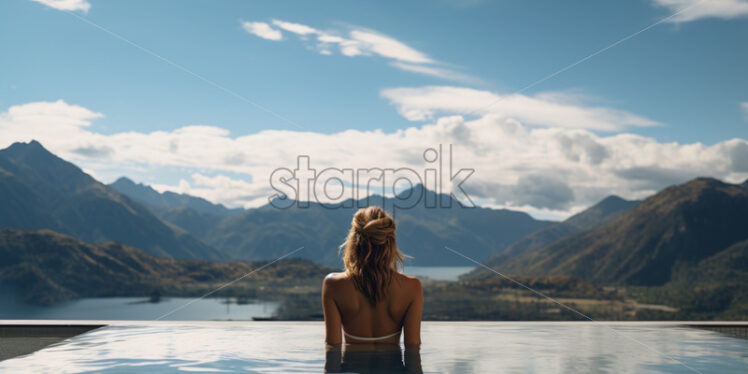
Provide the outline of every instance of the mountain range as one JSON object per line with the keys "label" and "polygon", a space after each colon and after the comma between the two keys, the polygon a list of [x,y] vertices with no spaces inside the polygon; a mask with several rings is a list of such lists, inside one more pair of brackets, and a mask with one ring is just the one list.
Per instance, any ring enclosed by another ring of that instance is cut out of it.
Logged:
{"label": "mountain range", "polygon": [[[297,256],[339,269],[341,265],[338,247],[346,236],[355,209],[369,205],[394,206],[394,198],[378,196],[347,202],[352,208],[338,208],[313,202],[306,208],[277,209],[270,205],[252,209],[231,209],[197,197],[169,192],[161,193],[123,177],[107,187],[74,165],[52,154],[35,140],[0,150],[0,285],[12,286],[35,302],[50,303],[73,297],[142,294],[147,288],[169,288],[173,294],[190,293],[178,285],[223,279],[251,268],[246,262],[226,263],[233,260],[252,261],[274,259],[302,247]],[[397,209],[393,213],[398,224],[398,246],[411,257],[409,265],[471,265],[443,248],[448,246],[503,273],[529,277],[572,276],[593,284],[641,289],[653,302],[682,306],[685,318],[743,318],[748,312],[748,181],[734,185],[710,178],[699,178],[665,189],[642,201],[629,201],[613,195],[561,222],[539,221],[524,213],[504,209],[466,208],[446,195],[438,195],[418,185],[396,197],[427,196],[429,201],[450,201],[449,208],[429,209],[421,203],[410,209]],[[315,278],[323,268],[303,261],[293,272],[314,272]],[[463,278],[467,280],[496,276],[479,268]],[[277,277],[294,277],[293,273],[279,270]]]}
{"label": "mountain range", "polygon": [[48,229],[73,236],[87,242],[95,243],[114,241],[141,249],[153,255],[181,258],[220,260],[227,257],[182,229],[158,218],[147,208],[94,179],[79,168],[47,151],[40,143],[33,141],[29,143],[15,143],[0,152],[0,226],[24,229]]}
{"label": "mountain range", "polygon": [[[371,205],[390,207],[395,204],[394,198],[378,196],[343,203],[351,208],[335,207],[319,203],[311,203],[305,208],[295,205],[286,209],[277,209],[270,205],[241,212],[209,212],[186,206],[165,208],[151,205],[153,190],[147,187],[125,189],[120,186],[133,185],[131,181],[121,179],[110,186],[136,201],[143,203],[161,218],[185,229],[232,258],[241,259],[266,259],[278,257],[289,251],[303,246],[304,250],[299,253],[300,257],[331,266],[341,266],[339,247],[344,240],[356,209]],[[394,214],[398,224],[398,245],[411,258],[407,262],[418,265],[439,265],[448,266],[460,263],[460,259],[444,249],[444,245],[463,249],[468,256],[483,259],[509,245],[514,241],[553,222],[535,220],[525,213],[502,209],[474,208],[464,207],[447,195],[437,195],[418,184],[410,190],[402,191],[400,196],[421,196],[434,202],[437,198],[449,203],[449,208],[426,208],[424,203],[409,209],[396,210]]]}
{"label": "mountain range", "polygon": [[[677,279],[695,277],[684,273],[690,271],[698,272],[700,267],[719,262],[734,270],[748,272],[748,266],[744,263],[746,245],[738,245],[748,239],[748,184],[730,184],[709,178],[698,178],[687,183],[669,187],[646,199],[629,211],[592,228],[567,235],[559,239],[512,257],[500,255],[488,260],[487,264],[505,273],[529,275],[550,275],[559,274],[574,275],[598,284],[617,284],[651,286],[660,286]],[[739,266],[727,263],[723,259],[732,257],[744,259]]]}
{"label": "mountain range", "polygon": [[[330,266],[341,267],[339,247],[346,235],[355,209],[369,205],[394,206],[394,198],[377,196],[350,202],[354,208],[331,209],[329,205],[313,203],[307,208],[276,209],[269,204],[255,209],[230,209],[196,197],[168,192],[160,193],[147,186],[122,178],[108,186],[97,181],[76,166],[52,154],[36,141],[28,143],[16,143],[0,152],[0,226],[24,229],[47,229],[72,236],[93,244],[114,241],[140,249],[152,255],[169,257],[215,260],[264,260],[273,259],[301,247],[299,257]],[[473,208],[464,207],[446,195],[439,196],[419,185],[399,196],[426,196],[450,203],[448,208],[431,209],[420,203],[411,209],[401,209],[394,212],[399,225],[398,235],[400,248],[412,258],[408,260],[411,265],[461,265],[463,260],[443,248],[447,246],[459,249],[469,256],[482,260],[503,249],[520,238],[552,223],[534,219],[526,213],[503,209]]]}
{"label": "mountain range", "polygon": [[[682,271],[711,258],[748,237],[748,182],[731,184],[708,178],[699,178],[684,184],[670,187],[640,202],[611,196],[562,222],[539,221],[524,213],[504,209],[466,208],[445,195],[439,196],[419,185],[401,194],[452,201],[450,208],[429,209],[422,204],[394,212],[398,225],[398,244],[405,253],[411,256],[410,265],[462,265],[461,259],[443,248],[448,246],[506,273],[534,276],[573,275],[594,283],[657,286],[673,281]],[[371,205],[393,206],[393,198],[377,196],[350,202],[354,208],[333,208],[324,204],[311,203],[308,208],[277,209],[269,205],[253,209],[230,209],[197,197],[169,192],[161,193],[123,177],[109,186],[100,183],[72,164],[59,158],[34,141],[27,143],[17,143],[0,152],[0,226],[22,229],[49,229],[94,244],[113,241],[137,248],[156,256],[213,260],[271,260],[303,246],[298,256],[330,267],[341,267],[338,247],[345,237],[355,208]]]}
{"label": "mountain range", "polygon": [[624,214],[637,205],[641,201],[631,201],[623,199],[617,196],[611,195],[589,208],[568,218],[564,221],[552,224],[542,228],[526,236],[515,242],[502,251],[494,255],[489,261],[489,263],[498,263],[506,259],[512,258],[521,254],[535,250],[571,234],[595,227]]}
{"label": "mountain range", "polygon": [[[624,213],[639,203],[612,196],[562,222],[537,221],[525,213],[483,208],[465,208],[447,195],[439,195],[418,185],[411,190],[401,192],[401,196],[421,196],[425,200],[450,202],[451,208],[430,209],[421,204],[407,210],[396,210],[399,246],[412,258],[409,263],[420,265],[471,265],[444,250],[445,245],[458,250],[468,256],[480,260],[490,256],[514,256],[540,247],[570,234],[599,225]],[[110,186],[147,206],[161,218],[185,229],[234,258],[248,259],[278,257],[285,251],[304,245],[307,258],[332,266],[340,265],[338,247],[345,236],[354,208],[332,208],[325,205],[312,203],[306,208],[275,209],[269,206],[237,213],[218,206],[213,209],[198,209],[183,205],[155,204],[164,199],[168,193],[160,194],[148,186],[135,183],[126,178],[121,178]],[[350,201],[349,206],[360,207],[371,205],[390,206],[395,203],[390,197],[372,196],[364,200]],[[189,195],[180,195],[183,201]]]}
{"label": "mountain range", "polygon": [[112,188],[123,194],[133,198],[137,201],[155,210],[186,209],[190,209],[196,212],[218,216],[226,216],[244,211],[240,208],[230,209],[221,204],[214,204],[202,198],[193,196],[186,194],[180,194],[169,191],[161,193],[155,190],[151,187],[140,183],[136,183],[126,177],[121,177],[109,185]]}

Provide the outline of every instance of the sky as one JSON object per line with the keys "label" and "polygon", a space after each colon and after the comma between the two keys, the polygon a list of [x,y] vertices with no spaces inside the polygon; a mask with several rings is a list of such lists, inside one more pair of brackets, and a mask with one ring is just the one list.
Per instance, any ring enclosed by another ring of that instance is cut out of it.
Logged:
{"label": "sky", "polygon": [[298,155],[308,155],[313,168],[410,168],[421,171],[429,165],[422,158],[425,149],[451,145],[454,167],[475,170],[462,186],[478,205],[522,210],[541,218],[564,218],[613,193],[631,199],[647,197],[661,188],[703,175],[741,183],[748,174],[748,0],[525,1],[374,1],[368,2],[57,0],[9,0],[0,2],[0,147],[33,139],[107,184],[122,176],[166,190],[188,193],[230,206],[259,207],[274,193],[268,181],[274,169],[295,167]]}

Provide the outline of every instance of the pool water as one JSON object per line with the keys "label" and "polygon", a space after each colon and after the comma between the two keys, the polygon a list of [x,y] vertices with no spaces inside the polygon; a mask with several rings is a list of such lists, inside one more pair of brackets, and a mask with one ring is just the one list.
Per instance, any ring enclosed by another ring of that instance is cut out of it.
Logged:
{"label": "pool water", "polygon": [[326,350],[323,344],[323,324],[318,322],[131,322],[111,325],[72,338],[32,354],[0,362],[0,372],[68,373],[89,372],[119,373],[142,372],[166,373],[179,372],[219,372],[224,373],[253,372],[302,373],[330,371],[363,372],[411,372],[468,373],[472,372],[501,373],[738,373],[748,373],[748,341],[711,331],[679,326],[644,323],[616,323],[612,324],[531,322],[424,322],[421,349],[405,351],[406,365],[402,361],[403,354],[397,346],[377,350],[361,349]]}

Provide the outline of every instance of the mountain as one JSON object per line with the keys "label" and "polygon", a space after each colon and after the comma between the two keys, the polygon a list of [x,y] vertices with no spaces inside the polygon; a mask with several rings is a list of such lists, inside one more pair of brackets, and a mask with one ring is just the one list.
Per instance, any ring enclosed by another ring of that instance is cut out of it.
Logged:
{"label": "mountain", "polygon": [[748,238],[748,191],[739,185],[729,184],[711,178],[698,178],[682,185],[672,186],[648,198],[627,213],[596,228],[570,235],[543,247],[503,262],[500,271],[514,274],[535,275],[569,274],[600,284],[621,284],[651,286],[661,286],[672,280],[679,269],[692,269],[698,278],[699,264],[711,261],[731,246]]}
{"label": "mountain", "polygon": [[121,177],[109,186],[124,195],[145,206],[155,215],[165,221],[173,224],[198,237],[203,237],[223,219],[229,216],[243,212],[243,209],[230,209],[220,204],[214,204],[202,198],[184,194],[179,194],[168,191],[160,193],[149,186],[137,183],[125,177]]}
{"label": "mountain", "polygon": [[568,218],[564,223],[581,229],[585,229],[597,226],[604,222],[615,218],[629,211],[641,202],[637,200],[626,200],[614,195],[610,195],[591,207],[579,213]]}
{"label": "mountain", "polygon": [[[20,295],[27,303],[48,304],[79,297],[134,296],[149,296],[154,291],[167,296],[196,296],[244,275],[264,264],[243,262],[223,263],[155,257],[134,248],[111,242],[97,245],[89,244],[74,238],[47,230],[21,230],[4,228],[0,230],[0,290],[11,295]],[[262,282],[276,284],[283,282],[298,283],[321,280],[331,269],[326,268],[300,260],[283,260],[263,268],[241,283],[246,287],[248,282]]]}
{"label": "mountain", "polygon": [[633,201],[625,200],[617,196],[611,195],[589,208],[568,218],[564,221],[549,225],[532,233],[517,241],[498,254],[487,261],[486,264],[490,266],[498,265],[503,261],[507,259],[542,247],[571,234],[598,226],[608,221],[616,218],[625,213],[637,205],[640,201]]}
{"label": "mountain", "polygon": [[[298,256],[331,266],[341,266],[338,249],[348,232],[353,214],[358,208],[373,205],[392,207],[395,202],[391,197],[371,196],[364,199],[346,202],[354,208],[333,208],[324,204],[311,203],[307,209],[295,206],[287,209],[277,209],[269,205],[226,218],[201,238],[235,258],[244,259],[264,259],[273,258],[304,245]],[[402,192],[406,196],[427,196],[439,198],[451,205],[444,208],[427,208],[423,202],[409,209],[397,209],[394,214],[398,225],[397,238],[400,249],[411,257],[407,262],[412,265],[430,266],[437,265],[445,266],[466,264],[465,260],[448,251],[443,247],[448,246],[478,260],[482,260],[527,234],[550,224],[546,221],[539,221],[522,212],[475,207],[471,208],[461,206],[448,195],[437,195],[419,185],[410,190]]]}
{"label": "mountain", "polygon": [[[298,253],[300,257],[331,266],[341,266],[338,248],[345,238],[356,209],[371,205],[391,207],[397,202],[392,198],[373,196],[358,200],[350,200],[342,204],[353,208],[333,207],[325,204],[311,203],[305,209],[296,205],[286,209],[277,209],[270,204],[254,209],[216,213],[216,209],[199,209],[187,203],[198,201],[205,207],[205,200],[185,195],[167,197],[146,186],[121,178],[111,186],[133,199],[144,203],[160,218],[182,228],[233,258],[245,260],[273,259],[297,248],[305,247]],[[444,265],[464,264],[464,260],[444,249],[444,245],[454,248],[473,258],[481,260],[502,249],[521,237],[552,223],[536,220],[525,213],[506,210],[463,207],[448,195],[439,195],[419,185],[398,194],[401,205],[407,196],[419,196],[428,201],[443,201],[448,208],[426,208],[423,201],[409,209],[399,209],[394,213],[398,224],[398,240],[400,248],[411,257],[408,264],[423,265]]]}
{"label": "mountain", "polygon": [[[17,143],[0,152],[0,204],[4,213],[0,218],[0,226],[28,229],[48,229],[73,236],[90,243],[114,241],[138,248],[154,255],[178,258],[263,260],[274,259],[297,248],[304,247],[298,256],[335,267],[341,264],[338,248],[346,236],[353,213],[361,206],[378,205],[391,208],[397,204],[394,198],[377,196],[347,202],[348,208],[335,208],[329,205],[313,203],[307,208],[295,206],[288,209],[278,209],[269,204],[256,209],[232,210],[196,197],[171,193],[159,193],[149,187],[121,178],[110,187],[98,182],[74,165],[50,153],[37,142]],[[483,260],[518,239],[551,223],[534,219],[525,213],[503,210],[464,207],[447,195],[438,195],[419,185],[398,195],[400,202],[408,196],[428,197],[428,201],[440,200],[447,207],[427,208],[422,201],[409,209],[397,209],[394,216],[399,223],[398,237],[400,248],[413,258],[408,263],[420,265],[444,265],[465,264],[464,260],[443,248],[448,246],[478,260]]]}
{"label": "mountain", "polygon": [[28,143],[15,143],[0,152],[0,226],[27,229],[48,229],[71,235],[88,242],[96,243],[114,241],[136,247],[154,255],[179,258],[224,259],[222,254],[185,231],[156,217],[146,208],[91,177],[76,166],[52,154],[36,141]]}
{"label": "mountain", "polygon": [[189,208],[199,213],[203,213],[218,216],[226,216],[241,212],[243,209],[230,209],[220,204],[214,204],[202,198],[184,194],[180,194],[169,191],[161,193],[146,185],[134,182],[126,177],[121,177],[108,186],[138,202],[151,208],[161,208],[165,209],[174,208]]}

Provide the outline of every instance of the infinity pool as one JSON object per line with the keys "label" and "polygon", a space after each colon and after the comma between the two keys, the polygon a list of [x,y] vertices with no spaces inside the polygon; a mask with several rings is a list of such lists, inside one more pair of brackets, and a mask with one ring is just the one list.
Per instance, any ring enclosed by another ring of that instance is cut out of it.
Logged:
{"label": "infinity pool", "polygon": [[396,346],[375,350],[357,348],[326,351],[323,342],[323,325],[318,322],[130,322],[111,325],[74,337],[31,354],[0,362],[0,372],[68,373],[91,372],[118,373],[143,372],[165,373],[178,372],[216,372],[225,373],[248,372],[341,372],[420,372],[459,373],[481,372],[490,373],[599,373],[748,373],[748,341],[715,332],[680,326],[648,323],[616,323],[612,324],[578,323],[512,323],[424,322],[420,351],[409,350],[404,354],[408,366],[402,364],[403,352]]}

